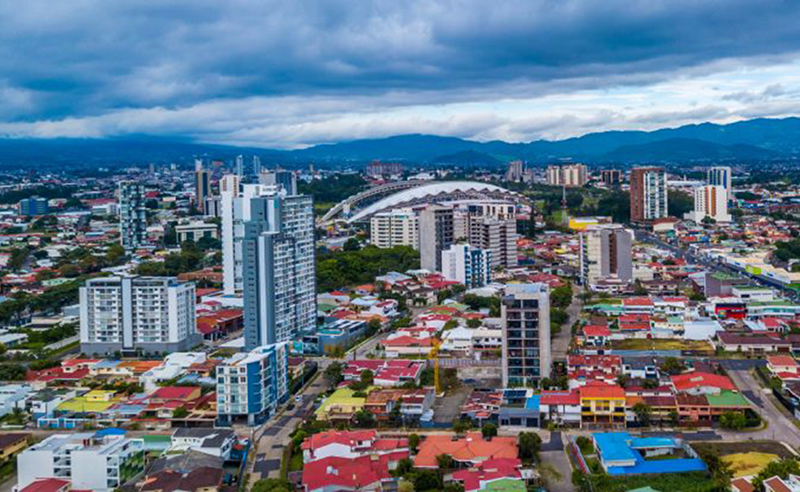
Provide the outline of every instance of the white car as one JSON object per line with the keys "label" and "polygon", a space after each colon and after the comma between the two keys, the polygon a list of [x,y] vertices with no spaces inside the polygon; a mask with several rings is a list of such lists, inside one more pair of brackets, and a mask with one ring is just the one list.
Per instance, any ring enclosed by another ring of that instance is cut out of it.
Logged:
{"label": "white car", "polygon": [[303,402],[303,396],[301,395],[296,395],[294,400],[295,400],[296,404],[297,402],[298,404]]}

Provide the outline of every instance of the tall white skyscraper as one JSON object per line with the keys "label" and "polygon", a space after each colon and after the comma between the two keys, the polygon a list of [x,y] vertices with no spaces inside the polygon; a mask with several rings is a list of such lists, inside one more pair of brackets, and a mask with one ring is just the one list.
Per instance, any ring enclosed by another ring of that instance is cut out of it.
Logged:
{"label": "tall white skyscraper", "polygon": [[195,322],[195,287],[193,283],[179,283],[174,277],[101,277],[88,280],[80,289],[80,334],[81,350],[88,354],[110,354],[118,351],[122,352],[143,351],[147,353],[158,353],[188,350],[200,341]]}
{"label": "tall white skyscraper", "polygon": [[726,190],[723,186],[713,185],[708,185],[695,188],[694,193],[694,210],[686,214],[685,218],[700,223],[707,217],[721,223],[726,223],[731,221],[731,217],[728,211],[728,194]]}
{"label": "tall white skyscraper", "polygon": [[245,347],[249,350],[265,345],[292,340],[315,328],[316,314],[316,293],[313,197],[302,195],[288,195],[285,190],[270,187],[270,192],[249,199],[249,219],[241,224],[244,232],[241,242],[242,274],[245,315]]}
{"label": "tall white skyscraper", "polygon": [[127,252],[135,251],[137,249],[152,246],[148,243],[147,236],[147,210],[145,200],[145,190],[143,184],[135,182],[121,182],[118,189],[119,201],[120,231],[120,242]]}
{"label": "tall white skyscraper", "polygon": [[716,167],[709,168],[707,172],[707,185],[720,186],[726,190],[729,198],[732,191],[732,171],[730,167],[724,166],[714,166]]}
{"label": "tall white skyscraper", "polygon": [[257,176],[261,173],[262,169],[261,159],[259,156],[255,155],[254,157],[253,155],[253,171],[255,176]]}
{"label": "tall white skyscraper", "polygon": [[223,288],[225,293],[229,295],[240,294],[242,290],[242,262],[241,241],[244,235],[244,222],[250,220],[250,199],[270,193],[268,187],[252,184],[241,185],[239,175],[225,175],[220,182],[221,215],[222,223],[223,271]]}
{"label": "tall white skyscraper", "polygon": [[235,159],[235,174],[240,177],[244,176],[244,159],[243,155],[238,155]]}

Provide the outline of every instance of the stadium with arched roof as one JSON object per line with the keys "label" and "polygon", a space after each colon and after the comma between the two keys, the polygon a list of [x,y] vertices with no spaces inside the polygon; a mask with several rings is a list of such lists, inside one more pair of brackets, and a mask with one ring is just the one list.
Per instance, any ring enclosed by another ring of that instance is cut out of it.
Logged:
{"label": "stadium with arched roof", "polygon": [[401,191],[386,197],[354,213],[347,221],[351,223],[368,221],[374,214],[398,208],[411,207],[432,203],[450,202],[468,200],[503,200],[527,203],[527,199],[515,192],[487,183],[467,181],[446,181],[442,182],[433,182]]}

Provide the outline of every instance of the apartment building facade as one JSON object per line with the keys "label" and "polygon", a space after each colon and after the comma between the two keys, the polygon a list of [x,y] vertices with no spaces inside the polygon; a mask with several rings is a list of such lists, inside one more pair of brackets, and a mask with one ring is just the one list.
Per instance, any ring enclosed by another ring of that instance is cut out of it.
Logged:
{"label": "apartment building facade", "polygon": [[110,354],[118,351],[128,353],[134,352],[157,353],[184,351],[199,343],[200,338],[196,330],[195,311],[195,287],[193,283],[179,283],[174,277],[108,277],[89,279],[80,289],[80,333],[81,351],[88,354]]}
{"label": "apartment building facade", "polygon": [[537,283],[533,284],[508,284],[501,299],[501,314],[503,334],[502,355],[502,375],[504,387],[535,387],[542,378],[549,377],[551,369],[550,324],[550,308],[549,289],[546,284]]}
{"label": "apartment building facade", "polygon": [[217,384],[217,401],[218,423],[222,425],[230,425],[235,422],[246,421],[248,425],[258,425],[274,414],[279,404],[287,400],[289,391],[288,385],[289,379],[288,364],[289,344],[285,342],[259,347],[249,352],[238,353],[224,361],[216,368]]}

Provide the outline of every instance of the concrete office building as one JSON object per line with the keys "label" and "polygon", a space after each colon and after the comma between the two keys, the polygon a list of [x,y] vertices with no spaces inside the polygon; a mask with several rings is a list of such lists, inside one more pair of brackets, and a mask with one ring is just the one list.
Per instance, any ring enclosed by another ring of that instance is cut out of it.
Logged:
{"label": "concrete office building", "polygon": [[415,249],[419,249],[419,226],[417,214],[412,209],[397,209],[386,212],[381,212],[374,215],[370,218],[370,243],[380,248],[390,248],[396,246],[410,246]]}
{"label": "concrete office building", "polygon": [[622,182],[622,171],[614,169],[608,170],[601,170],[601,181],[605,186],[609,188],[618,187]]}
{"label": "concrete office building", "polygon": [[143,184],[134,182],[120,182],[118,190],[119,198],[120,230],[120,238],[121,244],[127,252],[135,251],[136,249],[150,247],[147,238],[147,210],[145,201],[145,190]]}
{"label": "concrete office building", "polygon": [[667,185],[666,174],[663,168],[657,167],[640,167],[631,170],[630,179],[630,189],[631,221],[636,222],[650,222],[657,219],[667,217]]}
{"label": "concrete office building", "polygon": [[448,280],[458,281],[469,289],[481,287],[487,285],[491,280],[491,254],[489,251],[466,244],[452,244],[450,248],[442,252],[442,274]]}
{"label": "concrete office building", "polygon": [[211,172],[202,168],[195,170],[195,205],[200,212],[205,212],[206,200],[211,194]]}
{"label": "concrete office building", "polygon": [[588,169],[586,165],[582,164],[566,164],[564,165],[552,165],[547,167],[547,183],[554,186],[583,187],[588,181]]}
{"label": "concrete office building", "polygon": [[222,216],[221,205],[221,197],[217,196],[210,196],[206,198],[204,208],[204,216],[212,218],[218,218]]}
{"label": "concrete office building", "polygon": [[316,318],[316,287],[313,201],[312,197],[303,195],[287,195],[285,190],[249,199],[249,220],[242,224],[244,231],[241,242],[244,305],[245,315],[245,346],[249,351],[263,345],[296,339],[304,333],[314,329]]}
{"label": "concrete office building", "polygon": [[[491,253],[490,268],[502,267],[507,268],[518,266],[516,219],[500,219],[489,216],[481,216],[469,215],[466,219],[467,225],[466,240],[472,245],[487,251]],[[456,235],[457,239],[463,236]]]}
{"label": "concrete office building", "polygon": [[40,197],[33,196],[28,198],[23,199],[18,202],[18,213],[22,216],[40,216],[49,213],[48,199]]}
{"label": "concrete office building", "polygon": [[633,278],[632,255],[633,231],[617,224],[609,224],[592,226],[580,233],[580,279],[582,284],[588,286],[595,285],[600,280],[615,278],[625,282],[630,282]]}
{"label": "concrete office building", "polygon": [[96,492],[112,492],[145,470],[144,441],[140,439],[131,439],[121,435],[100,436],[92,431],[87,433],[59,434],[51,435],[21,452],[17,457],[17,490],[21,490],[40,479],[55,478],[69,481],[71,486],[70,490],[90,490]]}
{"label": "concrete office building", "polygon": [[541,378],[550,377],[551,365],[550,328],[550,309],[549,290],[547,284],[508,284],[501,299],[501,315],[503,332],[502,343],[502,378],[504,387],[527,387],[537,385]]}
{"label": "concrete office building", "polygon": [[732,192],[732,168],[725,166],[714,166],[716,167],[709,168],[707,172],[707,185],[720,186],[726,190],[729,199]]}
{"label": "concrete office building", "polygon": [[259,184],[270,186],[275,186],[286,190],[288,195],[295,195],[298,193],[296,177],[294,172],[286,170],[273,170],[271,171],[263,171],[259,173]]}
{"label": "concrete office building", "polygon": [[189,240],[197,243],[202,238],[219,239],[219,230],[217,224],[198,221],[192,221],[185,224],[180,224],[175,227],[175,230],[179,244]]}
{"label": "concrete office building", "polygon": [[433,204],[427,206],[419,212],[419,236],[420,262],[421,268],[437,272],[441,272],[441,252],[455,242],[454,231],[454,209],[450,207]]}
{"label": "concrete office building", "polygon": [[195,288],[193,283],[179,283],[173,277],[102,277],[88,280],[80,289],[80,332],[81,352],[88,354],[111,354],[118,351],[128,353],[139,351],[151,353],[186,351],[201,341],[196,329],[195,314]]}
{"label": "concrete office building", "polygon": [[731,221],[731,216],[728,212],[728,194],[726,190],[723,186],[715,185],[708,185],[695,188],[694,193],[694,211],[685,214],[685,218],[700,223],[707,217],[721,223],[726,223]]}
{"label": "concrete office building", "polygon": [[524,176],[525,168],[523,161],[519,160],[509,162],[504,178],[506,181],[517,182],[521,182]]}
{"label": "concrete office building", "polygon": [[249,352],[238,353],[224,360],[216,369],[217,383],[216,387],[218,423],[223,426],[243,421],[252,426],[262,423],[274,414],[278,405],[288,400],[289,388],[288,363],[289,343],[279,343],[258,347]]}

